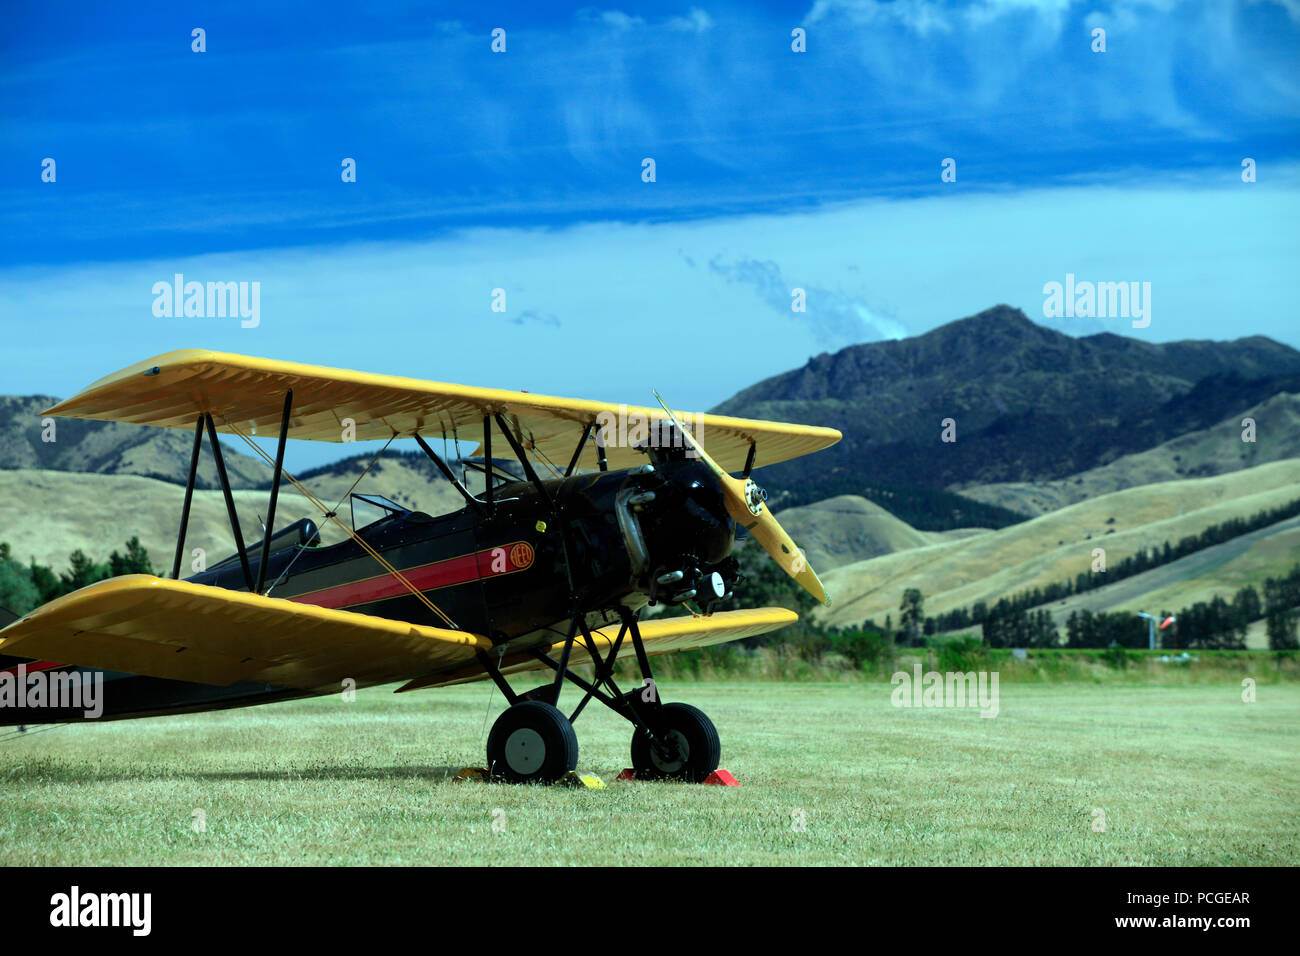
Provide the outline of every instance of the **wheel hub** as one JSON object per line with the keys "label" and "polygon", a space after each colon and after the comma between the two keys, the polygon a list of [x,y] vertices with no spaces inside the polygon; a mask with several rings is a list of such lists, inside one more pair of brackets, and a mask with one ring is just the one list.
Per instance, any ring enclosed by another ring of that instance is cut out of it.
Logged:
{"label": "wheel hub", "polygon": [[512,732],[505,742],[504,755],[509,768],[514,772],[521,775],[529,775],[537,771],[543,764],[546,754],[545,741],[538,732],[529,728],[521,728]]}
{"label": "wheel hub", "polygon": [[669,774],[679,771],[688,762],[690,755],[690,746],[686,737],[679,730],[669,730],[660,736],[663,747],[651,747],[649,752],[650,760],[658,771]]}

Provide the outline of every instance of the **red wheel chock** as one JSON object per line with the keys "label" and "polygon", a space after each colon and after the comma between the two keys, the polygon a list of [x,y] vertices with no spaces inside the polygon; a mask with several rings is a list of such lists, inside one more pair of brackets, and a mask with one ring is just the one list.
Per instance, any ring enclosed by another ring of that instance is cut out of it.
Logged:
{"label": "red wheel chock", "polygon": [[704,784],[737,787],[741,786],[739,782],[728,770],[720,768],[711,773],[702,783]]}
{"label": "red wheel chock", "polygon": [[[727,769],[718,769],[713,772],[700,783],[707,785],[713,785],[739,787],[739,782]],[[625,768],[615,779],[619,781],[634,781],[637,779],[633,768]]]}

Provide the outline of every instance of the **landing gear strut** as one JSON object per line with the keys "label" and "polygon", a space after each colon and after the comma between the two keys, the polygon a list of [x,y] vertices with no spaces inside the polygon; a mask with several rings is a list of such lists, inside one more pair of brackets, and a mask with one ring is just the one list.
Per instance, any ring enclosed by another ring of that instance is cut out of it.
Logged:
{"label": "landing gear strut", "polygon": [[[498,718],[489,737],[487,755],[490,774],[511,782],[555,782],[577,767],[578,747],[572,724],[593,698],[633,723],[632,762],[637,779],[669,779],[700,782],[718,768],[721,745],[714,725],[701,710],[683,703],[660,703],[635,613],[620,607],[621,628],[607,655],[600,654],[583,614],[574,615],[558,661],[542,650],[533,651],[534,656],[556,672],[554,681],[521,695],[515,693],[496,663],[483,653],[478,660],[512,705]],[[642,677],[642,685],[625,692],[620,690],[613,678],[614,665],[625,638],[632,642]],[[596,671],[591,683],[569,669],[570,655],[579,633]],[[556,707],[565,680],[585,692],[573,713],[567,717]]]}

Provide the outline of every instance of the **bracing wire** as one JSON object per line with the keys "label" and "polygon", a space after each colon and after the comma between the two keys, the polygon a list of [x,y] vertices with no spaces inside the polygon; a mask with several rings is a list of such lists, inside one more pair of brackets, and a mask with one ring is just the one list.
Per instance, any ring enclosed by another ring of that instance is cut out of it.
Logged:
{"label": "bracing wire", "polygon": [[[338,510],[368,473],[375,463],[392,442],[397,435],[393,435],[388,441],[373,457],[332,510],[336,514]],[[300,549],[292,558],[285,568],[266,590],[265,595],[269,596],[272,590],[287,577],[290,570],[304,551]],[[323,512],[323,517],[329,517]]]}
{"label": "bracing wire", "polygon": [[[456,624],[421,591],[417,588],[397,569],[369,544],[338,518],[335,511],[327,510],[324,504],[292,474],[282,469],[283,476],[328,519],[333,521],[388,573],[397,580],[450,628],[459,629]],[[270,457],[235,425],[227,420],[226,425],[273,468],[275,464]]]}

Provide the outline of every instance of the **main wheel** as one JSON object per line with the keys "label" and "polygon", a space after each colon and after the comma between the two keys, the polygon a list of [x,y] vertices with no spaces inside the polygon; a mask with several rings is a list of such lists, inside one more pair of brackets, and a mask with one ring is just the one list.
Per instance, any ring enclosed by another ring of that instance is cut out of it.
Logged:
{"label": "main wheel", "polygon": [[554,782],[576,768],[578,756],[578,742],[572,725],[566,716],[551,704],[541,701],[530,700],[515,704],[502,713],[494,724],[487,743],[487,757],[490,773],[515,783]]}
{"label": "main wheel", "polygon": [[721,749],[717,731],[710,719],[699,709],[685,703],[669,703],[661,708],[657,724],[651,731],[666,746],[667,754],[655,747],[642,728],[638,727],[634,733],[631,746],[633,769],[638,779],[677,779],[695,782],[702,781],[719,766]]}

